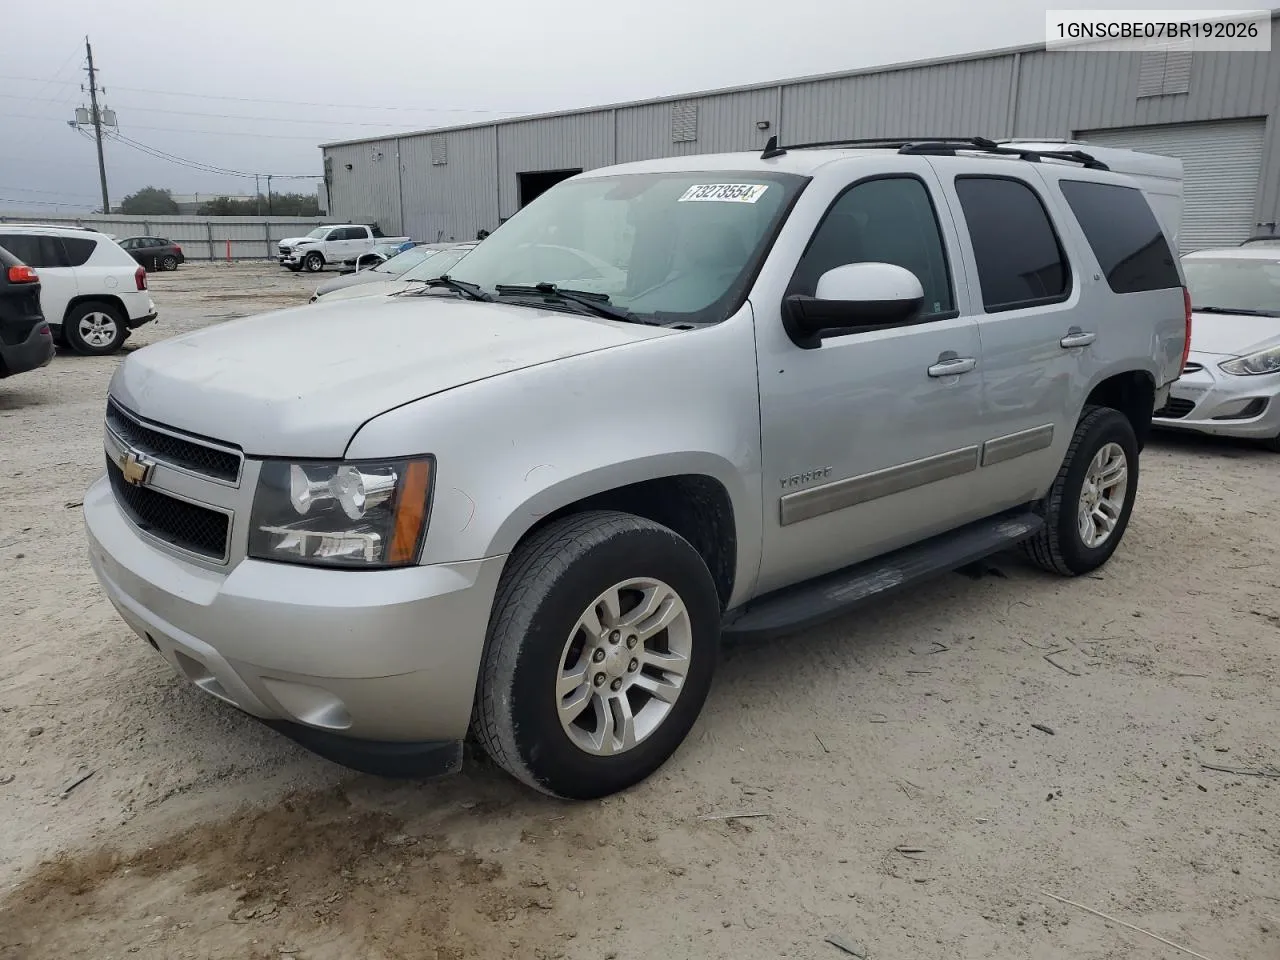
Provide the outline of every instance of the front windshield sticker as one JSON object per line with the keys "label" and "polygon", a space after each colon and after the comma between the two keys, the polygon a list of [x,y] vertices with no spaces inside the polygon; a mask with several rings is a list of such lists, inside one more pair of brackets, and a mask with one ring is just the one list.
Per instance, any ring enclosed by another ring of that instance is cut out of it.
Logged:
{"label": "front windshield sticker", "polygon": [[756,203],[769,188],[769,184],[694,184],[679,198],[677,202],[706,201]]}

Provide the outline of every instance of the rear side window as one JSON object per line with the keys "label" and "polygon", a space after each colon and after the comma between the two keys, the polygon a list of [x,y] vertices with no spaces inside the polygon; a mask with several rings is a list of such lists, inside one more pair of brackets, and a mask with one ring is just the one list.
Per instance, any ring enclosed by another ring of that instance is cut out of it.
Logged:
{"label": "rear side window", "polygon": [[63,237],[62,242],[70,266],[76,267],[83,265],[89,260],[98,242],[88,237]]}
{"label": "rear side window", "polygon": [[64,267],[69,265],[58,238],[53,236],[32,234],[0,234],[0,246],[4,247],[25,264],[34,268],[45,268]]}
{"label": "rear side window", "polygon": [[1172,252],[1144,195],[1136,188],[1094,182],[1061,180],[1060,186],[1069,205],[1080,224],[1111,289],[1117,293],[1130,293],[1177,287],[1181,285]]}
{"label": "rear side window", "polygon": [[958,177],[955,184],[974,250],[984,306],[988,313],[1059,301],[1068,294],[1070,274],[1064,253],[1041,199],[1029,185],[1016,179],[989,177]]}

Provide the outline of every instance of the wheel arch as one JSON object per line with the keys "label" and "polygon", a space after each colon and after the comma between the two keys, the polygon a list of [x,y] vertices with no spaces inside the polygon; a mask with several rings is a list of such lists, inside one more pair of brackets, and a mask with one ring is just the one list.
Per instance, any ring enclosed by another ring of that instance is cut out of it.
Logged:
{"label": "wheel arch", "polygon": [[65,308],[61,322],[66,323],[67,319],[75,308],[82,305],[92,303],[101,303],[111,307],[121,314],[121,321],[127,325],[129,317],[127,307],[119,297],[113,294],[106,294],[97,293],[93,294],[82,294],[72,297]]}
{"label": "wheel arch", "polygon": [[1085,402],[1085,410],[1092,406],[1108,407],[1117,410],[1129,420],[1138,443],[1138,449],[1142,450],[1150,433],[1156,388],[1154,377],[1147,370],[1127,370],[1110,374],[1093,386]]}

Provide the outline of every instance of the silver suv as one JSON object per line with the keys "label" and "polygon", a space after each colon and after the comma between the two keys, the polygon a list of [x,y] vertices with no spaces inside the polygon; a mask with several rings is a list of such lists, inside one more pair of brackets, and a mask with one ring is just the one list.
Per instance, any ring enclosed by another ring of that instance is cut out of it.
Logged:
{"label": "silver suv", "polygon": [[526,207],[445,275],[394,296],[314,305],[219,325],[135,351],[111,382],[105,436],[108,469],[83,500],[92,565],[123,619],[192,683],[346,765],[380,773],[431,774],[457,770],[469,731],[497,763],[533,788],[569,798],[598,797],[630,786],[660,767],[687,735],[707,697],[722,636],[783,635],[1015,544],[1050,572],[1072,577],[1096,569],[1117,549],[1131,514],[1143,441],[1185,358],[1188,306],[1179,266],[1140,186],[1079,151],[1037,152],[983,140],[770,147],[762,153],[683,157],[599,169],[563,182]]}

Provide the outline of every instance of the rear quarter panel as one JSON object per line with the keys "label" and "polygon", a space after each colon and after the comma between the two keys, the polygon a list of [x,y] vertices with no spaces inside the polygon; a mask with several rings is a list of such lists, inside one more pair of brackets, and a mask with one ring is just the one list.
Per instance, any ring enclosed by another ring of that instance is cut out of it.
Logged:
{"label": "rear quarter panel", "polygon": [[431,452],[437,460],[434,494],[422,563],[439,563],[507,554],[542,517],[586,497],[639,481],[683,474],[706,475],[722,483],[733,505],[738,547],[733,604],[740,603],[754,583],[759,563],[761,511],[758,394],[750,305],[744,305],[736,316],[717,326],[698,330],[658,333],[625,345],[499,375],[417,401],[375,417],[358,430],[346,453],[353,460]]}

